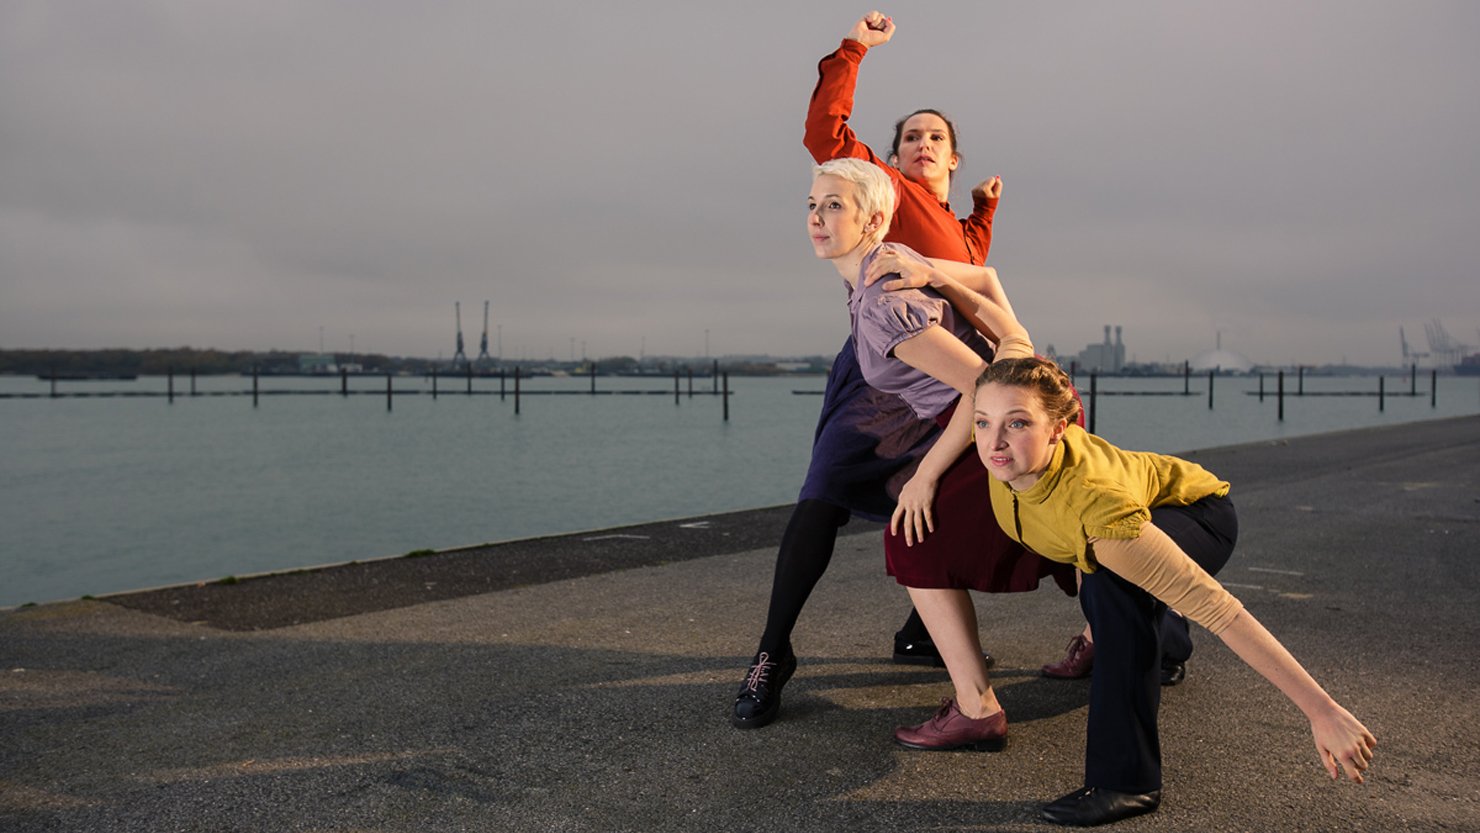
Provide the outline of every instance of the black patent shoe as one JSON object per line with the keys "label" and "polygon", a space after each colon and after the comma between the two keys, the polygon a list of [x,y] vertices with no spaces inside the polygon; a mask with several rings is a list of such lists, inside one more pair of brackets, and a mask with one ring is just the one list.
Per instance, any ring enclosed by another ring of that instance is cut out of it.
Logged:
{"label": "black patent shoe", "polygon": [[1062,797],[1044,806],[1041,815],[1045,820],[1062,825],[1087,827],[1106,824],[1154,811],[1158,808],[1160,800],[1160,790],[1137,794],[1120,792],[1099,788],[1085,787]]}
{"label": "black patent shoe", "polygon": [[795,672],[798,663],[793,652],[777,661],[767,652],[763,651],[757,654],[747,673],[733,705],[731,721],[733,726],[740,729],[751,729],[763,727],[772,722],[779,713],[782,689]]}
{"label": "black patent shoe", "polygon": [[[896,633],[894,641],[893,663],[902,664],[925,665],[944,668],[945,664],[935,644],[929,639],[908,639]],[[995,658],[983,650],[984,665],[989,669],[995,665]]]}
{"label": "black patent shoe", "polygon": [[1173,686],[1178,684],[1185,679],[1186,671],[1186,666],[1185,662],[1175,662],[1163,661],[1160,670],[1160,686]]}

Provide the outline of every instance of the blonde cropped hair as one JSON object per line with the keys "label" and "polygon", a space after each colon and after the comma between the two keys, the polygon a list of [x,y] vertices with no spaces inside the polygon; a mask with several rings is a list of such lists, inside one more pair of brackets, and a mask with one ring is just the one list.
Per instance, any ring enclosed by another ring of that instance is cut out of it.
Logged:
{"label": "blonde cropped hair", "polygon": [[839,158],[826,161],[814,167],[814,177],[825,174],[835,176],[853,184],[855,188],[855,198],[862,215],[866,219],[877,213],[882,215],[883,219],[879,227],[864,234],[864,242],[871,248],[881,243],[889,230],[896,203],[896,194],[893,182],[877,165],[855,158]]}

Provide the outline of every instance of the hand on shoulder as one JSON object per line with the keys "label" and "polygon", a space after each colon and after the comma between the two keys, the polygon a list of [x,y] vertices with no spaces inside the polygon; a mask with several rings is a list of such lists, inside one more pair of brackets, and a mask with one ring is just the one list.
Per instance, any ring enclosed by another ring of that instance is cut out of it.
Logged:
{"label": "hand on shoulder", "polygon": [[864,286],[869,287],[886,276],[895,275],[895,279],[884,284],[882,288],[886,291],[897,291],[907,289],[915,289],[929,286],[940,277],[929,263],[922,262],[919,258],[908,256],[892,245],[885,243],[876,253],[864,275]]}

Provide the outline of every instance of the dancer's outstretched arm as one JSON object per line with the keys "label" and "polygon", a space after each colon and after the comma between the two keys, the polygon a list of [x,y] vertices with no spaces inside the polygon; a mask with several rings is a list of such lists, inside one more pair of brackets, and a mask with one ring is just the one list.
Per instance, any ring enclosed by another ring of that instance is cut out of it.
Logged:
{"label": "dancer's outstretched arm", "polygon": [[1325,691],[1284,647],[1252,614],[1245,610],[1218,636],[1251,667],[1269,680],[1297,705],[1310,721],[1315,745],[1320,759],[1333,780],[1338,779],[1338,762],[1352,781],[1364,782],[1363,773],[1370,765],[1376,740],[1369,730]]}
{"label": "dancer's outstretched arm", "polygon": [[1151,523],[1145,523],[1136,539],[1091,539],[1098,564],[1137,585],[1216,633],[1239,657],[1283,692],[1309,719],[1319,757],[1333,780],[1339,776],[1338,764],[1352,780],[1360,783],[1371,761],[1376,740],[1367,728],[1325,691],[1276,638],[1182,550],[1171,537]]}

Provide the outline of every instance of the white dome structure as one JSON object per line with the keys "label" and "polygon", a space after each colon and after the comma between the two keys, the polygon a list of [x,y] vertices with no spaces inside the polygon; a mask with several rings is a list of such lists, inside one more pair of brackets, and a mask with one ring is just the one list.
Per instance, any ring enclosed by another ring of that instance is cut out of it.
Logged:
{"label": "white dome structure", "polygon": [[1244,374],[1252,371],[1254,364],[1247,358],[1233,351],[1220,349],[1206,351],[1191,359],[1189,363],[1191,370],[1205,372],[1210,370],[1222,373]]}

